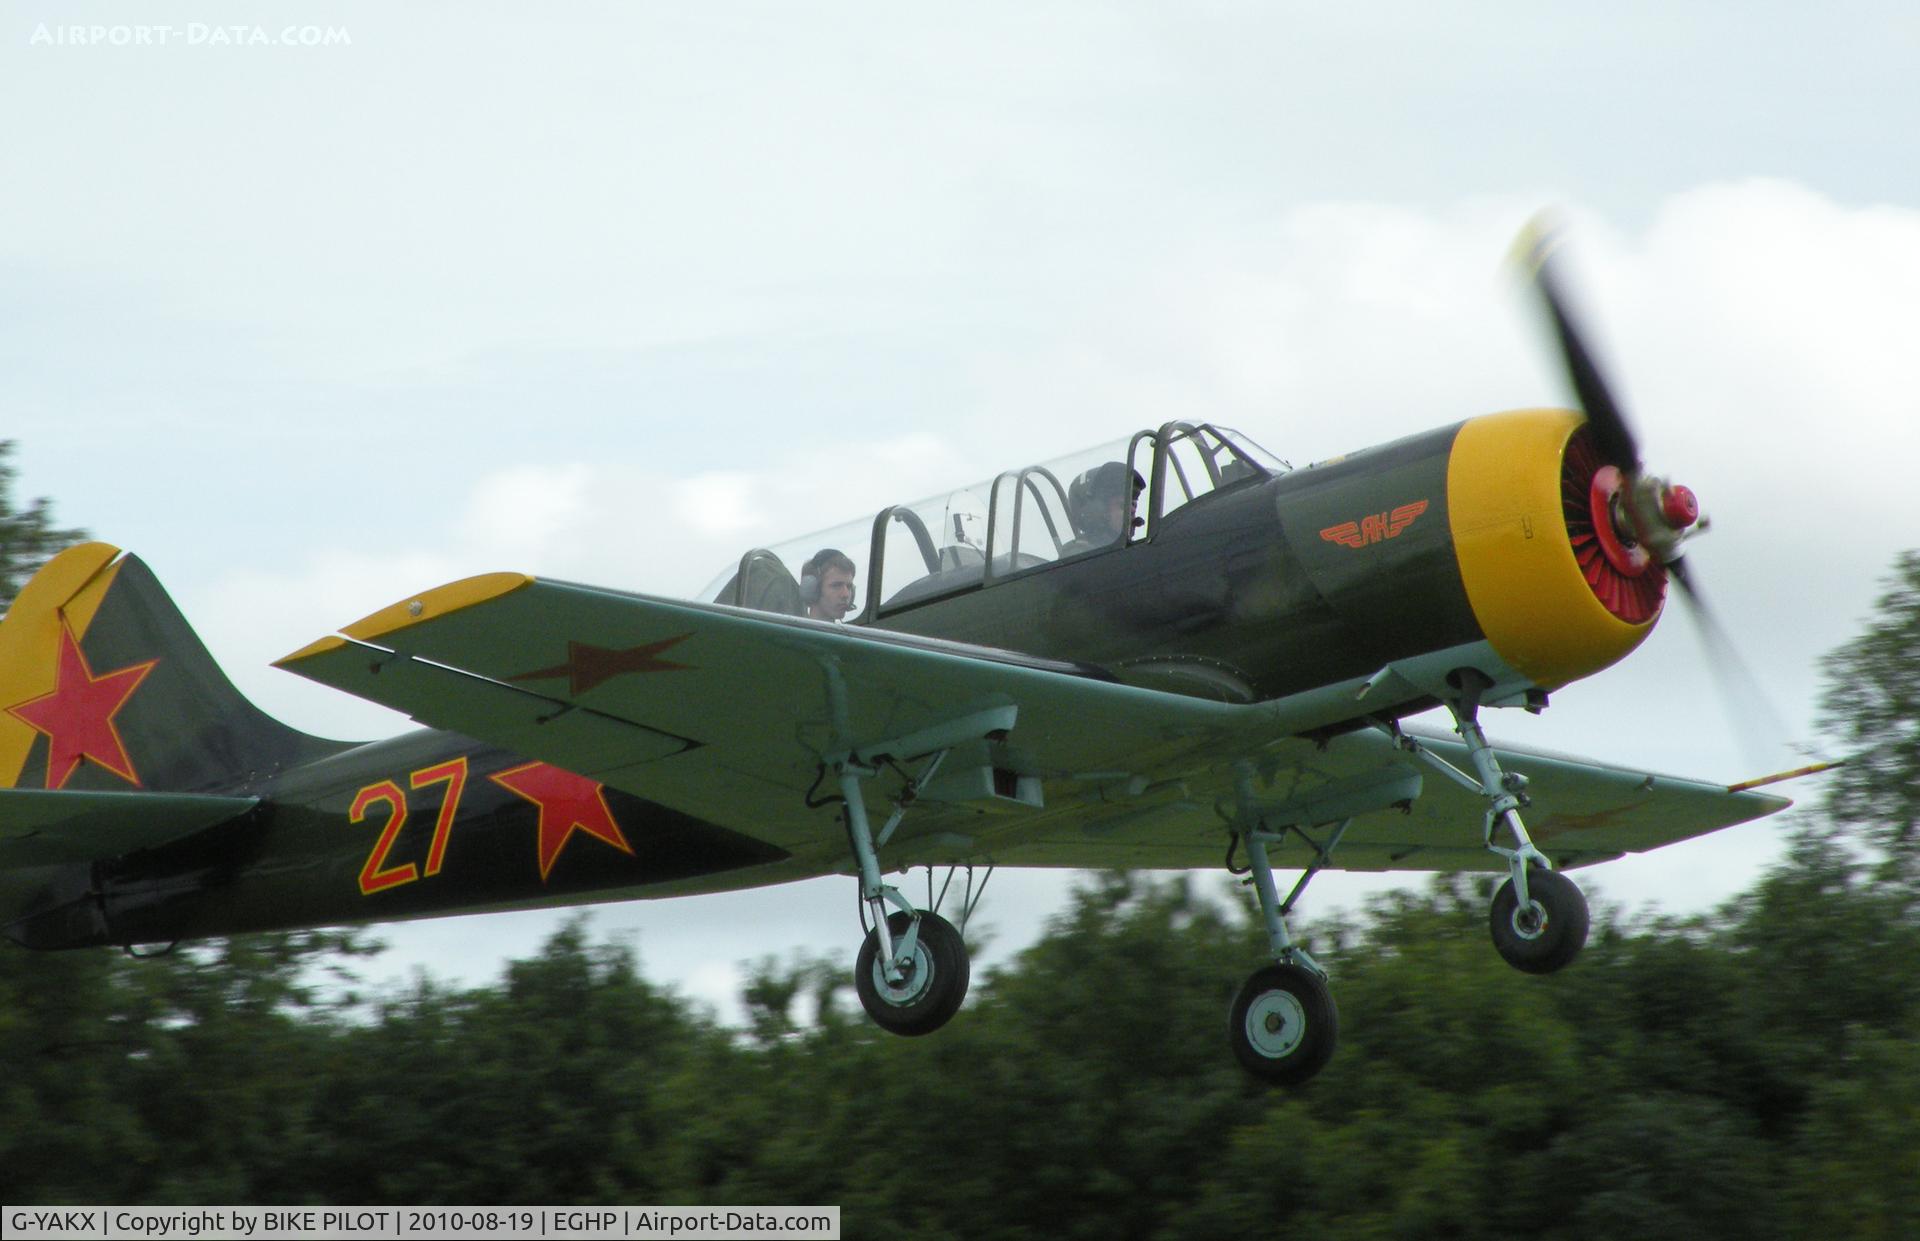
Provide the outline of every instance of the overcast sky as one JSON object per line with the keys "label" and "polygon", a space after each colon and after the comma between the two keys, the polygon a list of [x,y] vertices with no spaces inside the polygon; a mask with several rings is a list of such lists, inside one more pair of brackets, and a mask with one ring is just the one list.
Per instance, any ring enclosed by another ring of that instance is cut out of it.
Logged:
{"label": "overcast sky", "polygon": [[[1920,162],[1913,159],[1920,11],[1908,5],[1198,4],[561,4],[532,17],[503,5],[0,2],[0,435],[17,440],[22,494],[149,560],[245,692],[298,727],[344,737],[395,732],[405,721],[267,667],[270,660],[405,594],[469,572],[511,569],[669,593],[696,589],[740,551],[1179,417],[1234,425],[1299,464],[1487,411],[1570,400],[1503,259],[1519,225],[1544,204],[1566,211],[1590,314],[1653,466],[1696,488],[1715,527],[1689,559],[1799,742],[1810,743],[1818,657],[1855,632],[1897,550],[1920,545],[1913,337],[1920,320]],[[1799,761],[1783,746],[1755,755],[1728,723],[1681,615],[1622,666],[1559,695],[1545,718],[1494,718],[1494,737],[1727,781]],[[601,929],[639,926],[648,971],[709,999],[729,993],[734,961],[797,944],[850,957],[858,936],[845,880],[797,889],[600,910]],[[1765,824],[1582,874],[1584,885],[1635,907],[1694,909],[1740,888],[1776,849],[1781,829]],[[471,979],[535,944],[550,919],[505,916],[395,930],[396,957]],[[1016,947],[1059,900],[1053,880],[999,876],[985,914]],[[1320,907],[1362,890],[1320,879]]]}

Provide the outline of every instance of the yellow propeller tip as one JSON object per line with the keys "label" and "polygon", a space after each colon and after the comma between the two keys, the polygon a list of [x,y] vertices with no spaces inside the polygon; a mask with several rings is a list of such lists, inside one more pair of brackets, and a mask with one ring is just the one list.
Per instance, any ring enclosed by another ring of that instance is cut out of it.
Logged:
{"label": "yellow propeller tip", "polygon": [[1544,208],[1536,213],[1522,228],[1515,241],[1509,255],[1509,261],[1529,279],[1536,277],[1548,259],[1565,242],[1566,224],[1563,214],[1556,208]]}

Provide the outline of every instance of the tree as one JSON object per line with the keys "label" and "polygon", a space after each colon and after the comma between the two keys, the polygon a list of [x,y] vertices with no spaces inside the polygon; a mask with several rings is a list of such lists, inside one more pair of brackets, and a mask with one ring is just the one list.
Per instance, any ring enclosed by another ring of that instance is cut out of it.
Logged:
{"label": "tree", "polygon": [[11,494],[16,471],[9,461],[15,443],[9,440],[0,440],[0,615],[9,608],[18,591],[46,560],[63,548],[86,537],[85,530],[61,529],[53,526],[50,502],[44,498],[35,499],[23,509],[17,509]]}
{"label": "tree", "polygon": [[1845,745],[1847,763],[1836,775],[1827,799],[1827,811],[1836,824],[1853,826],[1866,841],[1887,851],[1897,873],[1920,874],[1920,549],[1900,554],[1866,632],[1827,656],[1824,665],[1829,684],[1822,700],[1821,728]]}

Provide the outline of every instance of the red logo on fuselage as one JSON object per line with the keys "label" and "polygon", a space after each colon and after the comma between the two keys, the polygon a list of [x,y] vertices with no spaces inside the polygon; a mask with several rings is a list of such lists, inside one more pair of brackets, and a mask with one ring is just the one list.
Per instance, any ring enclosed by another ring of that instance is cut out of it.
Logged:
{"label": "red logo on fuselage", "polygon": [[1388,512],[1370,514],[1357,521],[1351,521],[1321,529],[1318,533],[1323,540],[1355,549],[1396,537],[1413,524],[1428,508],[1428,501],[1420,500],[1399,506]]}

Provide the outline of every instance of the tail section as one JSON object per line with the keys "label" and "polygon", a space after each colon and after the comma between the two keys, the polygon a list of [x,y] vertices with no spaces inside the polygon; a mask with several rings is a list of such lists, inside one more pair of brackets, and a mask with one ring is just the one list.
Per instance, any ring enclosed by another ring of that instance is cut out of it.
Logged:
{"label": "tail section", "polygon": [[0,624],[0,788],[110,792],[206,793],[240,791],[284,766],[318,758],[346,747],[293,730],[257,709],[232,686],[145,564],[102,542],[69,548],[47,563],[23,589]]}

